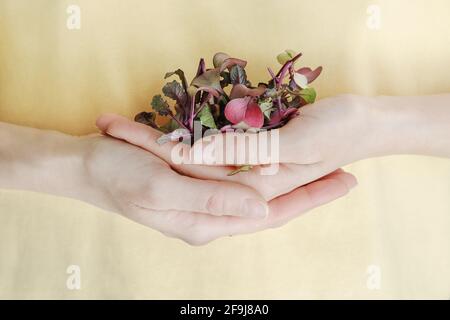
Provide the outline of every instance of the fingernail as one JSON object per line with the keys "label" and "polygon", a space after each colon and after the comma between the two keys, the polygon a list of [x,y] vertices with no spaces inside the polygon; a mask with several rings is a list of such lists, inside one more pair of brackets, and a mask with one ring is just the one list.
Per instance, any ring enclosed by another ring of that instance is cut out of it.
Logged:
{"label": "fingernail", "polygon": [[259,200],[252,199],[248,199],[243,202],[242,211],[242,216],[246,217],[255,218],[265,218],[268,214],[268,207],[266,203]]}

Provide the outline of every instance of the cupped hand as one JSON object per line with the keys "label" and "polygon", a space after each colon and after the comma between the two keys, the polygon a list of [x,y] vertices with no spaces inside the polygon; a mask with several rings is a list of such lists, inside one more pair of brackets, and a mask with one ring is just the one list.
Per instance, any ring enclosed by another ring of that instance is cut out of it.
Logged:
{"label": "cupped hand", "polygon": [[[176,171],[182,174],[200,179],[204,179],[235,182],[248,186],[258,191],[266,200],[270,200],[290,192],[312,180],[305,182],[304,176],[307,172],[302,170],[298,165],[287,163],[279,163],[275,175],[263,175],[262,171],[268,168],[264,165],[256,166],[250,171],[230,176],[228,175],[235,167],[234,159],[228,165],[222,166],[212,166],[193,164],[179,164],[172,162],[171,155],[172,150],[176,144],[172,142],[168,142],[163,145],[159,145],[156,141],[161,134],[160,132],[148,126],[134,122],[124,117],[113,114],[103,114],[97,121],[98,128],[104,133],[108,135],[145,149],[164,160]],[[356,184],[356,178],[348,176],[349,184],[353,187]],[[316,179],[334,171],[334,170],[316,177]],[[189,149],[188,145],[183,147]],[[189,154],[188,150],[185,154]]]}
{"label": "cupped hand", "polygon": [[166,235],[178,238],[195,245],[204,244],[220,237],[253,232],[282,225],[306,211],[345,195],[354,184],[354,178],[349,174],[339,170],[318,181],[293,191],[268,203],[254,189],[231,181],[222,181],[202,180],[182,175],[172,170],[168,164],[155,155],[127,143],[105,136],[83,138],[87,149],[85,162],[90,184],[101,190],[104,198],[98,201],[97,204],[116,211],[133,220],[160,231]]}
{"label": "cupped hand", "polygon": [[[302,107],[298,116],[294,118],[283,127],[276,129],[279,139],[273,140],[269,137],[275,130],[261,133],[228,133],[226,138],[222,135],[203,138],[194,144],[192,154],[203,153],[203,158],[208,160],[203,164],[238,166],[247,164],[258,165],[265,165],[279,163],[279,171],[277,175],[264,177],[257,174],[252,176],[252,186],[260,184],[267,180],[275,187],[274,193],[278,195],[315,180],[341,167],[362,159],[383,154],[387,147],[387,142],[381,138],[387,135],[381,133],[383,125],[377,122],[380,117],[373,115],[377,112],[371,106],[372,102],[371,98],[351,95],[343,95],[321,100],[313,104]],[[263,157],[255,159],[250,156],[258,154],[261,141],[268,144],[269,149],[276,149],[278,157]],[[256,136],[257,143],[249,146],[248,141]],[[238,174],[236,179],[239,179],[246,174]],[[274,146],[273,141],[277,141]]]}

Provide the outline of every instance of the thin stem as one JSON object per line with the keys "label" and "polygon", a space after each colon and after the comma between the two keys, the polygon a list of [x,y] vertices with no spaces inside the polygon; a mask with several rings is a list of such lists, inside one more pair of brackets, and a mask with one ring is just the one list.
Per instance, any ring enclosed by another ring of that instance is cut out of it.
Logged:
{"label": "thin stem", "polygon": [[283,108],[282,107],[281,96],[278,95],[277,99],[278,103],[278,108],[280,112],[281,112]]}
{"label": "thin stem", "polygon": [[189,122],[190,128],[191,133],[193,131],[194,117],[195,101],[195,97],[197,93],[195,93],[191,99],[191,109]]}
{"label": "thin stem", "polygon": [[211,98],[213,96],[210,94],[208,94],[207,99],[201,104],[199,108],[195,113],[194,117],[193,118],[195,119],[201,111]]}
{"label": "thin stem", "polygon": [[275,82],[276,78],[276,77],[274,73],[270,67],[267,68],[270,75]]}
{"label": "thin stem", "polygon": [[184,128],[187,129],[188,129],[180,120],[176,118],[174,114],[171,112],[170,111],[169,116],[175,121],[176,121],[179,126]]}
{"label": "thin stem", "polygon": [[290,61],[284,65],[280,71],[278,78],[277,88],[278,90],[280,86],[283,81],[284,78],[286,74],[289,70],[293,64],[292,61]]}

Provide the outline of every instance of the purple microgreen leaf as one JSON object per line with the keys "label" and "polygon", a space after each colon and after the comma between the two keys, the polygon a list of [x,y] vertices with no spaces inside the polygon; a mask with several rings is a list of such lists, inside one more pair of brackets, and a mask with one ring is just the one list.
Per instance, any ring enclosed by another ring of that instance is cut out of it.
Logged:
{"label": "purple microgreen leaf", "polygon": [[181,81],[182,83],[183,88],[186,92],[188,87],[186,78],[184,72],[180,69],[178,69],[172,72],[169,72],[165,74],[164,79],[166,79],[174,75],[177,75]]}
{"label": "purple microgreen leaf", "polygon": [[186,92],[180,84],[175,80],[173,80],[173,81],[166,84],[162,89],[164,95],[176,101],[180,106],[184,106],[185,105],[187,100],[187,96]]}
{"label": "purple microgreen leaf", "polygon": [[214,89],[220,92],[223,92],[222,88],[220,84],[220,74],[219,69],[212,69],[206,71],[199,76],[194,79],[191,84],[192,85],[198,88],[203,87],[213,88]]}
{"label": "purple microgreen leaf", "polygon": [[241,98],[247,96],[251,96],[256,97],[261,95],[265,93],[266,89],[264,86],[260,86],[256,88],[249,88],[246,86],[242,84],[235,84],[232,89],[230,93],[230,98],[232,99]]}
{"label": "purple microgreen leaf", "polygon": [[205,62],[203,58],[201,58],[199,62],[199,64],[197,69],[196,76],[194,77],[198,77],[203,74],[206,70]]}
{"label": "purple microgreen leaf", "polygon": [[153,112],[142,112],[138,114],[137,114],[134,119],[135,121],[149,126],[156,129],[159,129],[155,121],[156,117],[156,114]]}
{"label": "purple microgreen leaf", "polygon": [[269,125],[276,125],[280,123],[282,119],[282,110],[278,109],[277,109],[271,114],[271,118],[269,122]]}
{"label": "purple microgreen leaf", "polygon": [[265,127],[265,129],[271,129],[283,126],[287,122],[298,114],[298,109],[294,108],[289,108],[281,110],[278,109],[273,112],[270,119],[268,127]]}
{"label": "purple microgreen leaf", "polygon": [[314,70],[313,70],[310,68],[305,67],[297,70],[296,71],[297,74],[300,74],[306,77],[309,85],[311,83],[321,74],[323,68],[320,65],[319,67]]}
{"label": "purple microgreen leaf", "polygon": [[[195,123],[201,127],[202,131],[213,130],[220,132],[236,131],[238,128],[254,130],[280,128],[298,114],[298,109],[307,104],[315,102],[316,96],[315,90],[307,86],[320,75],[323,67],[319,67],[314,70],[307,68],[294,69],[295,62],[301,57],[301,53],[297,54],[291,50],[286,50],[276,58],[282,65],[276,74],[269,68],[270,77],[267,83],[259,83],[257,87],[253,87],[247,77],[245,69],[247,62],[220,52],[213,57],[214,69],[208,69],[204,60],[200,59],[195,77],[189,86],[186,80],[184,72],[180,69],[165,74],[165,78],[176,75],[181,80],[168,83],[162,88],[164,95],[176,101],[173,111],[165,99],[160,95],[154,96],[151,104],[156,113],[163,116],[170,116],[169,122],[162,126],[158,126],[155,120],[156,114],[144,112],[137,115],[135,120],[167,133],[158,140],[161,144],[167,141],[175,141],[188,137],[191,144]],[[229,95],[223,89],[231,83],[233,86]],[[177,129],[185,129],[181,134]]]}
{"label": "purple microgreen leaf", "polygon": [[245,70],[242,66],[238,65],[234,65],[230,70],[230,79],[232,84],[244,84],[244,86],[247,82],[247,76]]}
{"label": "purple microgreen leaf", "polygon": [[283,118],[291,118],[297,115],[298,114],[298,110],[297,108],[293,108],[289,107],[291,108],[286,109],[284,113]]}

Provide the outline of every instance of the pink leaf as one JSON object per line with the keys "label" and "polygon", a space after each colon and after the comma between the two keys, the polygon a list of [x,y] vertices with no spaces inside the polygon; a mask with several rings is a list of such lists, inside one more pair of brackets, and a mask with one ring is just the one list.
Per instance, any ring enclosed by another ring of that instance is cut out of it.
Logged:
{"label": "pink leaf", "polygon": [[225,108],[225,117],[234,125],[239,123],[244,122],[251,127],[256,128],[262,128],[264,121],[264,116],[259,106],[256,102],[252,101],[252,97],[246,97],[234,99],[228,102]]}
{"label": "pink leaf", "polygon": [[251,89],[242,84],[235,84],[232,89],[230,93],[230,98],[232,99],[241,98],[247,96],[259,96],[263,94],[265,92],[266,88],[262,86],[255,88]]}
{"label": "pink leaf", "polygon": [[244,120],[246,111],[247,110],[247,106],[251,98],[247,97],[245,98],[240,98],[234,99],[228,102],[224,110],[225,116],[232,124],[236,124]]}
{"label": "pink leaf", "polygon": [[313,82],[321,73],[322,71],[322,67],[320,66],[313,71],[311,68],[306,67],[296,70],[296,74],[297,73],[304,75],[307,78],[308,82],[308,84]]}
{"label": "pink leaf", "polygon": [[289,118],[293,117],[298,114],[298,109],[296,108],[291,107],[286,110],[285,111],[284,116],[283,114],[283,118]]}
{"label": "pink leaf", "polygon": [[244,122],[248,124],[251,127],[256,128],[260,128],[263,126],[264,122],[264,116],[258,104],[253,101],[249,103],[246,111],[245,116]]}
{"label": "pink leaf", "polygon": [[297,108],[289,107],[288,109],[284,110],[276,110],[272,113],[271,118],[269,122],[269,125],[277,125],[282,123],[282,121],[288,120],[294,117],[298,114],[298,110]]}
{"label": "pink leaf", "polygon": [[282,114],[281,114],[280,110],[276,109],[271,115],[271,118],[269,122],[269,125],[275,125],[281,122],[282,118]]}
{"label": "pink leaf", "polygon": [[205,62],[203,58],[201,58],[199,62],[198,68],[197,70],[196,77],[200,76],[202,74],[206,71]]}

